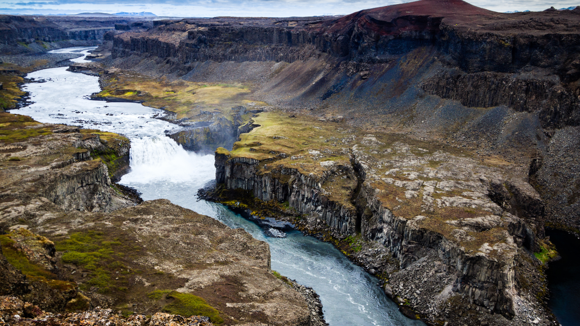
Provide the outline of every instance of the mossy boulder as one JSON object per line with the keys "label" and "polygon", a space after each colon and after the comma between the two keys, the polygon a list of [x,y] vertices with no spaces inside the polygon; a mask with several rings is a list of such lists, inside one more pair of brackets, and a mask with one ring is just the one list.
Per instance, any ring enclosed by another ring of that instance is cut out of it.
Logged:
{"label": "mossy boulder", "polygon": [[[0,243],[7,263],[23,274],[26,280],[26,288],[22,288],[22,280],[13,276],[9,282],[15,287],[11,292],[6,294],[15,295],[26,301],[38,306],[42,309],[50,311],[61,311],[69,301],[77,295],[77,287],[75,283],[59,278],[56,264],[54,244],[48,239],[21,228],[0,236]],[[13,272],[7,275],[14,275]]]}

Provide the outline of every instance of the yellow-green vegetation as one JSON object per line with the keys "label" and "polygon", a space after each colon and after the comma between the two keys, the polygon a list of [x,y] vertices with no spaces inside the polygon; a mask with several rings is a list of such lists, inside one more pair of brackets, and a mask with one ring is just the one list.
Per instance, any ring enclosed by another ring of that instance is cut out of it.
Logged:
{"label": "yellow-green vegetation", "polygon": [[218,149],[217,147],[216,154],[221,155],[230,155],[230,152],[226,149],[222,147],[219,147]]}
{"label": "yellow-green vegetation", "polygon": [[67,312],[84,311],[89,309],[90,307],[90,299],[81,293],[78,293],[76,297],[72,299],[68,302],[67,303],[65,308]]}
{"label": "yellow-green vegetation", "polygon": [[345,240],[349,245],[352,251],[356,253],[362,250],[362,236],[359,234],[355,235],[357,236],[348,236]]}
{"label": "yellow-green vegetation", "polygon": [[540,240],[540,252],[539,252],[534,253],[534,256],[544,264],[548,263],[548,262],[557,257],[558,257],[558,253],[555,246],[548,240]]}
{"label": "yellow-green vegetation", "polygon": [[33,241],[37,241],[41,244],[50,240],[36,235],[25,229],[19,229],[8,234],[0,235],[0,244],[2,248],[2,251],[6,259],[12,266],[18,270],[30,280],[44,282],[53,288],[65,291],[76,287],[75,283],[59,280],[55,274],[49,271],[42,265],[30,261],[22,247],[18,245],[14,238],[29,238]]}
{"label": "yellow-green vegetation", "polygon": [[0,113],[0,142],[7,143],[11,143],[23,141],[29,138],[40,136],[52,134],[52,127],[39,127],[40,123],[36,122],[31,117],[7,113]]}
{"label": "yellow-green vegetation", "polygon": [[0,84],[2,84],[2,88],[0,91],[0,111],[7,109],[15,108],[18,100],[27,93],[20,90],[19,85],[24,82],[23,75],[47,64],[49,60],[38,60],[28,67],[23,67],[8,63],[4,63],[0,64]]}
{"label": "yellow-green vegetation", "polygon": [[147,295],[150,299],[157,300],[166,300],[171,302],[163,306],[162,310],[165,312],[188,317],[196,315],[208,316],[213,324],[222,324],[224,321],[220,316],[220,312],[211,306],[202,298],[191,294],[168,290],[156,290]]}
{"label": "yellow-green vegetation", "polygon": [[0,90],[0,109],[8,109],[15,108],[19,98],[26,94],[22,91],[21,91],[18,85],[23,83],[23,78],[17,75],[9,74],[10,75],[0,74],[0,83],[2,83],[2,90]]}
{"label": "yellow-green vegetation", "polygon": [[286,277],[281,275],[279,272],[272,270],[273,275],[277,278],[281,280],[287,284],[291,286],[293,286],[289,279]]}
{"label": "yellow-green vegetation", "polygon": [[107,144],[112,147],[116,149],[122,145],[125,145],[129,143],[129,139],[119,134],[92,129],[81,129],[80,132],[84,135],[95,135],[93,134],[99,135],[100,139]]}
{"label": "yellow-green vegetation", "polygon": [[[230,153],[231,157],[243,157],[255,159],[263,162],[263,173],[269,173],[273,168],[281,165],[294,168],[306,175],[311,173],[319,174],[326,170],[320,163],[326,161],[332,161],[328,164],[350,164],[349,153],[342,151],[342,147],[337,145],[337,135],[336,124],[330,124],[316,121],[309,117],[290,117],[286,114],[278,112],[264,112],[253,118],[259,127],[246,134],[241,134],[241,140],[235,143],[233,149]],[[269,160],[276,160],[276,166],[267,165]],[[321,155],[325,157],[320,160],[316,158]]]}
{"label": "yellow-green vegetation", "polygon": [[[105,77],[105,87],[97,96],[104,97],[112,97],[145,102],[144,105],[163,109],[176,113],[177,119],[192,118],[199,118],[202,111],[217,112],[226,117],[231,117],[230,108],[241,105],[248,106],[256,105],[263,106],[267,103],[251,100],[252,89],[248,86],[238,83],[227,84],[221,83],[215,83],[211,84],[205,83],[189,82],[181,80],[177,81],[169,81],[164,77],[160,79],[153,79],[136,74],[120,73]],[[249,115],[244,120],[249,120]]]}
{"label": "yellow-green vegetation", "polygon": [[81,129],[81,133],[87,138],[90,137],[94,137],[94,135],[98,135],[101,141],[107,145],[108,149],[103,151],[99,151],[97,150],[91,151],[91,158],[102,161],[108,168],[109,177],[113,178],[116,173],[121,166],[128,163],[125,162],[123,157],[119,156],[122,147],[128,147],[130,142],[129,139],[121,135],[114,133],[106,132],[90,129]]}
{"label": "yellow-green vegetation", "polygon": [[[67,263],[74,264],[87,270],[90,272],[90,278],[86,283],[81,285],[81,289],[87,289],[93,286],[97,287],[100,293],[106,293],[113,290],[121,290],[122,285],[126,282],[124,275],[132,272],[118,260],[123,254],[120,248],[123,244],[120,241],[112,239],[106,239],[103,232],[95,231],[71,233],[70,238],[56,242],[56,249],[64,252],[62,256],[62,262]],[[116,272],[120,272],[121,275],[114,278],[111,275]]]}

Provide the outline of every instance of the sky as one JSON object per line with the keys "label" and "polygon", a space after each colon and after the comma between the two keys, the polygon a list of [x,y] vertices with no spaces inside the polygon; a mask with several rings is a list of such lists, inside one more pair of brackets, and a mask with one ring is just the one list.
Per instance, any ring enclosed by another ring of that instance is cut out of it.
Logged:
{"label": "sky", "polygon": [[[407,2],[411,0],[386,0],[382,1],[374,0],[192,0],[188,1],[174,0],[31,0],[0,0],[0,14],[75,14],[85,12],[101,12],[105,13],[128,12],[151,12],[158,16],[191,17],[237,16],[242,17],[278,17],[301,16],[342,15],[365,9]],[[580,5],[580,0],[563,0],[557,1],[535,0],[467,0],[471,4],[498,12],[531,10],[532,11],[542,11],[552,6],[558,9]]]}

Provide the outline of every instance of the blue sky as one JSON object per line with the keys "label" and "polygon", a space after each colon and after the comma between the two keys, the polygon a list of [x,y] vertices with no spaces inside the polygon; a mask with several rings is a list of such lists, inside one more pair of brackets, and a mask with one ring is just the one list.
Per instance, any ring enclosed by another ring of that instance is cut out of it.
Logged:
{"label": "blue sky", "polygon": [[[113,13],[122,11],[127,12],[152,12],[159,16],[194,17],[239,16],[269,16],[278,17],[328,15],[337,15],[348,14],[359,10],[412,1],[406,0],[387,0],[383,1],[373,0],[193,0],[189,1],[169,0],[51,0],[35,0],[31,1],[21,0],[0,0],[0,14],[56,14],[63,13],[72,14],[84,12],[96,12]],[[572,1],[507,0],[503,1],[491,0],[467,0],[471,4],[488,9],[501,12],[519,10],[541,11],[550,7],[561,8],[579,5],[580,0]]]}

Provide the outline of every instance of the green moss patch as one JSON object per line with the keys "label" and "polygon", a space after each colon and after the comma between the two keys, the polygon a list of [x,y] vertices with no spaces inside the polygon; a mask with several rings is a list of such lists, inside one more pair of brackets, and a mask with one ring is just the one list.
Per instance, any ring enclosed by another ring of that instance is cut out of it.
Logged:
{"label": "green moss patch", "polygon": [[[31,262],[26,255],[18,245],[14,239],[13,241],[11,233],[4,235],[0,235],[0,244],[2,248],[2,251],[6,259],[12,266],[18,270],[30,280],[43,282],[48,284],[51,288],[64,291],[67,291],[76,287],[76,283],[60,280],[58,279],[57,275],[47,270],[41,265]],[[28,231],[22,231],[30,234],[31,236],[35,236]]]}
{"label": "green moss patch", "polygon": [[32,119],[32,118],[25,116],[6,113],[0,113],[0,142],[7,143],[21,142],[29,138],[52,134],[52,128],[48,127],[36,127],[41,124]]}
{"label": "green moss patch", "polygon": [[108,240],[103,236],[103,232],[95,231],[89,231],[87,232],[79,232],[70,234],[70,238],[56,243],[57,250],[63,251],[62,262],[76,265],[90,271],[90,277],[85,283],[81,285],[81,289],[87,289],[93,286],[98,288],[98,292],[105,293],[115,290],[120,290],[120,288],[126,281],[123,275],[112,277],[113,273],[118,274],[129,269],[117,260],[124,255],[121,250],[122,243],[115,240]]}
{"label": "green moss patch", "polygon": [[547,240],[541,240],[540,243],[540,252],[538,252],[534,253],[534,255],[542,264],[546,264],[547,263],[558,256],[559,255],[557,251],[555,246],[550,242]]}
{"label": "green moss patch", "polygon": [[35,264],[29,261],[24,252],[21,251],[17,246],[16,242],[9,235],[0,235],[0,244],[2,248],[3,253],[9,263],[14,267],[19,270],[28,277],[40,279],[56,279],[56,275],[48,271],[41,266]]}
{"label": "green moss patch", "polygon": [[362,236],[359,234],[355,235],[357,236],[348,236],[345,240],[349,245],[353,252],[358,252],[362,250]]}
{"label": "green moss patch", "polygon": [[221,324],[225,321],[220,316],[220,312],[211,306],[202,298],[191,294],[168,290],[156,290],[147,295],[150,299],[157,300],[166,300],[171,302],[163,306],[162,310],[165,312],[186,317],[197,315],[208,316],[213,324]]}
{"label": "green moss patch", "polygon": [[281,280],[287,284],[291,286],[293,286],[289,279],[286,277],[281,275],[279,272],[272,270],[273,275],[277,278]]}

